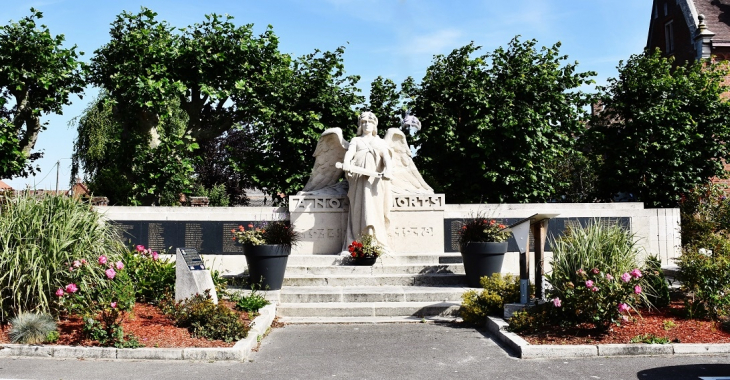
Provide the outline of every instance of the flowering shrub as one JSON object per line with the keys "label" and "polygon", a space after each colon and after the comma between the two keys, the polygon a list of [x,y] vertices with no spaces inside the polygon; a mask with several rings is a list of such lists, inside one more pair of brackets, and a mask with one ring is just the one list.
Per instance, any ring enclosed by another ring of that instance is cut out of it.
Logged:
{"label": "flowering shrub", "polygon": [[300,234],[296,232],[289,226],[287,222],[281,221],[270,222],[262,222],[260,226],[254,226],[254,224],[248,224],[248,229],[241,225],[236,229],[230,230],[234,237],[232,238],[242,244],[260,245],[269,244],[280,244],[292,246],[296,244],[300,237]]}
{"label": "flowering shrub", "polygon": [[205,295],[197,294],[189,299],[187,298],[177,303],[170,301],[163,303],[163,312],[174,320],[177,326],[187,328],[193,337],[202,337],[208,339],[219,339],[227,342],[236,341],[245,338],[248,333],[249,327],[244,324],[237,313],[226,306],[222,303],[214,304],[208,290]]}
{"label": "flowering shrub", "polygon": [[463,247],[466,243],[473,242],[504,242],[509,238],[510,234],[505,225],[498,223],[495,219],[490,220],[477,216],[477,218],[465,221],[459,233],[459,244]]}
{"label": "flowering shrub", "polygon": [[377,258],[383,254],[383,248],[374,240],[372,235],[364,235],[358,240],[353,241],[348,247],[348,252],[349,250],[351,258]]}
{"label": "flowering shrub", "polygon": [[84,333],[90,338],[97,341],[104,346],[127,347],[135,347],[139,345],[133,337],[124,335],[121,323],[127,312],[131,310],[134,305],[134,287],[121,260],[115,262],[104,255],[100,255],[95,262],[89,262],[84,259],[76,260],[69,264],[68,271],[69,282],[66,286],[58,288],[55,292],[61,308],[69,313],[82,316],[84,323]]}
{"label": "flowering shrub", "polygon": [[[126,251],[124,255],[123,260],[126,264],[126,270],[135,287],[135,298],[141,302],[148,302],[157,303],[168,293],[172,292],[175,282],[175,264],[165,258],[161,258],[158,252],[148,249],[141,245],[137,245],[134,249]],[[117,271],[125,268],[124,264],[121,261],[114,264]]]}
{"label": "flowering shrub", "polygon": [[692,248],[686,248],[677,262],[681,272],[682,290],[686,293],[685,304],[688,317],[693,318],[704,318],[719,319],[726,316],[730,316],[730,254],[724,254],[718,251],[704,250],[704,254]]}
{"label": "flowering shrub", "polygon": [[587,322],[593,323],[598,330],[606,330],[614,323],[618,323],[638,305],[641,300],[643,289],[641,279],[643,275],[642,271],[636,268],[629,272],[625,272],[617,277],[599,268],[593,268],[587,271],[581,268],[576,273],[579,279],[577,283],[567,282],[565,289],[552,290],[550,294],[553,307],[559,309],[558,314],[564,316],[566,321],[582,323]]}

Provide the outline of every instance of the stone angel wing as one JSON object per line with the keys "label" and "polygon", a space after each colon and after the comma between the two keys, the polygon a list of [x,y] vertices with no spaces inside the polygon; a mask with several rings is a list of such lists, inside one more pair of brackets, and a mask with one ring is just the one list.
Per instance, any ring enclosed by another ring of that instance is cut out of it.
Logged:
{"label": "stone angel wing", "polygon": [[316,192],[337,185],[339,180],[342,176],[343,170],[335,167],[335,163],[343,161],[346,152],[350,144],[343,138],[342,130],[338,127],[326,129],[321,135],[314,153],[315,163],[309,179],[302,192]]}
{"label": "stone angel wing", "polygon": [[399,194],[434,194],[433,190],[423,179],[415,165],[412,159],[412,154],[404,133],[397,128],[390,128],[386,133],[384,140],[392,152],[391,187],[393,192]]}

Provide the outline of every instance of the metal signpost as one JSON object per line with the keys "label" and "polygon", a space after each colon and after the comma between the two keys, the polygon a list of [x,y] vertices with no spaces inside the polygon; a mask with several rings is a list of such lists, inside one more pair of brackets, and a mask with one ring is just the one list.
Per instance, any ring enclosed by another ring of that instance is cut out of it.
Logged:
{"label": "metal signpost", "polygon": [[560,214],[540,214],[538,213],[517,222],[509,226],[517,244],[520,254],[520,304],[527,304],[529,297],[529,266],[529,241],[530,229],[532,229],[534,239],[535,261],[535,274],[536,298],[541,299],[543,295],[544,253],[548,223],[549,219],[554,218]]}

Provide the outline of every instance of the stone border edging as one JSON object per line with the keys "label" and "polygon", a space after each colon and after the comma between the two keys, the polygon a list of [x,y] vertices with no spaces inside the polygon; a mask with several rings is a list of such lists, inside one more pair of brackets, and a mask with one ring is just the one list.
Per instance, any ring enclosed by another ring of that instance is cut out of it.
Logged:
{"label": "stone border edging", "polygon": [[104,359],[163,360],[203,360],[226,361],[244,361],[248,359],[251,352],[259,343],[270,327],[276,315],[276,304],[270,304],[260,309],[259,314],[251,323],[247,337],[237,342],[233,347],[217,348],[147,348],[149,347],[120,349],[109,347],[59,346],[49,345],[35,345],[5,344],[0,347],[0,357],[22,357]]}
{"label": "stone border edging", "polygon": [[506,330],[508,324],[504,319],[495,317],[487,317],[486,323],[488,331],[497,339],[516,352],[521,359],[554,358],[572,358],[618,356],[630,356],[671,355],[730,354],[730,343],[716,344],[689,344],[685,343],[657,344],[606,344],[584,345],[532,345],[518,335]]}

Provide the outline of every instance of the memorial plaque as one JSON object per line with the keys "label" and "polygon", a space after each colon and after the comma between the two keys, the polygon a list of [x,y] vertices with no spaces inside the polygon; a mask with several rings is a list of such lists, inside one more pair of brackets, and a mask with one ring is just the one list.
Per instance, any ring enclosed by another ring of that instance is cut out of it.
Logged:
{"label": "memorial plaque", "polygon": [[174,253],[172,249],[180,247],[194,248],[197,252],[205,254],[228,255],[242,255],[241,245],[234,240],[232,230],[238,229],[240,225],[247,226],[251,224],[259,225],[264,222],[244,221],[113,221],[109,221],[121,230],[121,238],[126,245],[141,245],[160,253]]}
{"label": "memorial plaque", "polygon": [[186,264],[190,270],[205,270],[205,266],[203,261],[198,251],[194,248],[179,248],[180,252]]}
{"label": "memorial plaque", "polygon": [[[631,217],[609,217],[605,218],[581,217],[573,218],[551,218],[548,223],[547,236],[545,248],[546,251],[552,251],[551,241],[563,235],[566,229],[573,227],[584,227],[596,221],[603,224],[613,225],[617,224],[628,230],[631,228]],[[444,219],[444,252],[459,252],[459,244],[458,246],[459,232],[464,221],[469,219]],[[513,237],[509,237],[508,252],[518,252],[519,250]],[[521,220],[521,218],[504,218],[498,219],[494,218],[503,224],[510,225]],[[534,252],[534,239],[530,230],[530,252]]]}

